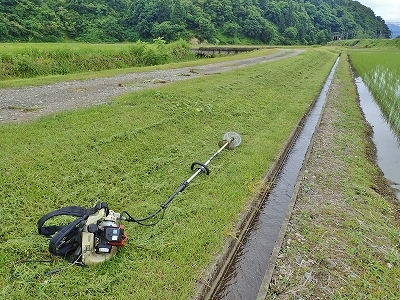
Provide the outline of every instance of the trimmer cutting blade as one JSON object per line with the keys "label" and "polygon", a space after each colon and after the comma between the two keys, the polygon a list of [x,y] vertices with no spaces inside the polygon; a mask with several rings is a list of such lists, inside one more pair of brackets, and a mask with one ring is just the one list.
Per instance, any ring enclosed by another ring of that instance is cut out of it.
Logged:
{"label": "trimmer cutting blade", "polygon": [[228,142],[228,144],[226,147],[226,149],[231,150],[235,149],[236,147],[240,145],[242,140],[240,135],[237,133],[232,131],[230,132],[226,132],[223,136],[223,140],[219,142],[219,146],[221,147],[226,143]]}

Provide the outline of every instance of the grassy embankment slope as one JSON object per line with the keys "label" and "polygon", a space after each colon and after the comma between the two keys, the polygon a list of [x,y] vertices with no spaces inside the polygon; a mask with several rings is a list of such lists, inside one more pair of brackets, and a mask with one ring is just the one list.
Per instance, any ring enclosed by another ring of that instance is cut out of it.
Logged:
{"label": "grassy embankment slope", "polygon": [[[0,232],[0,297],[14,299],[47,299],[55,296],[65,299],[187,299],[195,293],[196,282],[222,248],[226,237],[234,234],[232,228],[242,210],[258,189],[264,175],[289,135],[318,93],[337,56],[333,52],[317,49],[304,52],[296,57],[184,82],[175,83],[159,88],[130,94],[120,98],[113,104],[57,114],[31,123],[0,126],[0,190],[2,225]],[[210,166],[212,174],[194,181],[188,189],[177,197],[168,209],[164,220],[154,227],[143,227],[133,224],[125,225],[130,240],[115,258],[103,264],[87,268],[71,267],[59,257],[50,264],[41,263],[19,264],[15,269],[17,278],[12,278],[8,272],[14,263],[23,258],[34,259],[51,258],[47,251],[48,242],[36,233],[36,222],[46,212],[68,205],[92,206],[98,200],[107,202],[111,208],[117,211],[125,210],[136,216],[142,216],[157,208],[190,173],[189,166],[195,160],[205,160],[218,148],[217,143],[224,132],[234,130],[242,134],[243,144],[234,151],[222,153]],[[60,273],[50,276],[37,276],[37,274],[57,267],[63,268]]]}

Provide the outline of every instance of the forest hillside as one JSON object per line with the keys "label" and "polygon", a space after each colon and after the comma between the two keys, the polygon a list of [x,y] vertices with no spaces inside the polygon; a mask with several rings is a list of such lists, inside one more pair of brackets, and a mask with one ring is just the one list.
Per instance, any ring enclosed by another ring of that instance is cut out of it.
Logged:
{"label": "forest hillside", "polygon": [[390,31],[382,18],[375,15],[371,9],[354,0],[181,0],[1,0],[0,5],[0,41],[5,42],[27,41],[38,42],[76,41],[96,43],[108,43],[127,42],[140,40],[147,41],[162,37],[168,42],[179,39],[228,44],[323,44],[334,39],[365,38],[390,38]]}

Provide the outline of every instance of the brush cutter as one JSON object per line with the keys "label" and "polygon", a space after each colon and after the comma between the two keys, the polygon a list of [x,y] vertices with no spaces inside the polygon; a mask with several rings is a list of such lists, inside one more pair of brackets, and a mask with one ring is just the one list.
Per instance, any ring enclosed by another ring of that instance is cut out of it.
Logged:
{"label": "brush cutter", "polygon": [[[186,189],[191,181],[202,172],[209,176],[210,171],[208,167],[209,163],[219,154],[225,149],[232,150],[241,144],[241,138],[239,134],[235,132],[227,132],[223,137],[219,144],[220,148],[204,163],[198,162],[192,162],[191,169],[195,173],[181,184],[163,204],[154,212],[143,218],[133,218],[128,212],[117,213],[109,209],[107,203],[97,203],[94,207],[89,209],[78,206],[70,206],[53,211],[43,216],[38,222],[38,233],[50,238],[49,250],[52,254],[65,257],[72,263],[79,263],[85,265],[91,265],[101,263],[115,255],[118,247],[123,246],[127,239],[124,228],[121,224],[122,220],[129,222],[135,222],[141,225],[150,226],[157,224],[163,217],[168,206],[177,195]],[[44,226],[45,222],[53,217],[62,215],[67,215],[77,217],[74,221],[65,225],[55,226],[57,225]],[[155,222],[155,217],[161,213],[160,217]]]}

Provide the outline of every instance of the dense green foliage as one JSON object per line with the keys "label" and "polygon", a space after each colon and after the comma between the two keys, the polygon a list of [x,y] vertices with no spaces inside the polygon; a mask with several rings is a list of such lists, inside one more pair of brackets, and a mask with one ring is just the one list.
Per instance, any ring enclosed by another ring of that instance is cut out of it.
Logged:
{"label": "dense green foliage", "polygon": [[76,0],[72,1],[62,0],[3,0],[0,4],[0,41],[61,41],[69,39],[88,42],[113,42],[147,40],[162,37],[167,41],[182,39],[188,40],[192,38],[215,43],[259,43],[282,44],[322,44],[333,39],[373,37],[390,37],[390,32],[383,19],[376,16],[372,10],[353,0],[304,0],[300,1],[288,0]]}
{"label": "dense green foliage", "polygon": [[23,44],[24,47],[19,47],[15,44],[0,44],[0,80],[4,80],[18,78],[28,78],[40,76],[55,75],[62,75],[90,71],[95,71],[131,67],[138,67],[163,64],[173,62],[195,59],[195,53],[191,51],[189,43],[181,40],[167,44],[161,39],[155,39],[152,44],[140,41],[133,43],[110,45],[106,44],[100,45],[83,44],[79,43],[31,44],[27,45]]}

